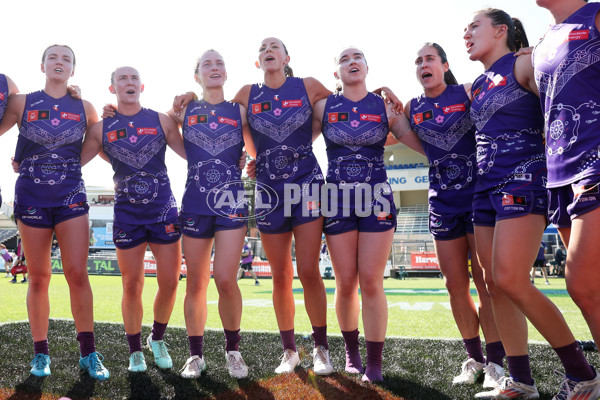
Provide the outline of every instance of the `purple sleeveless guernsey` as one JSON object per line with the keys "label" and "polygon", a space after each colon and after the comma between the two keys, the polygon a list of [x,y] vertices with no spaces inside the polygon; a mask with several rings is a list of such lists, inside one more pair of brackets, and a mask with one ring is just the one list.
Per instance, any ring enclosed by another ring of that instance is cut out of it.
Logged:
{"label": "purple sleeveless guernsey", "polygon": [[548,187],[553,188],[563,186],[600,173],[600,141],[599,137],[600,111],[600,88],[598,84],[600,77],[600,34],[595,25],[595,18],[600,9],[600,3],[589,3],[570,16],[562,23],[550,27],[544,37],[535,48],[533,55],[536,82],[539,89],[541,103],[545,113],[546,133],[546,153],[548,169]]}
{"label": "purple sleeveless guernsey", "polygon": [[256,84],[252,85],[249,97],[247,115],[257,153],[256,163],[257,175],[257,182],[266,184],[273,188],[277,193],[283,193],[284,183],[309,184],[323,182],[322,173],[312,150],[312,107],[302,79],[289,76],[279,89],[272,89],[263,84]]}
{"label": "purple sleeveless guernsey", "polygon": [[545,190],[546,172],[543,138],[543,117],[538,98],[519,84],[514,75],[513,69],[516,58],[513,53],[508,53],[499,59],[483,74],[476,79],[472,86],[472,101],[470,114],[476,128],[478,174],[475,189],[476,193],[486,192],[499,193],[510,190]]}
{"label": "purple sleeveless guernsey", "polygon": [[[7,102],[9,93],[8,83],[5,75],[4,74],[0,74],[0,120],[1,120],[3,116],[7,106]],[[2,198],[0,193],[0,204],[2,204]]]}
{"label": "purple sleeveless guernsey", "polygon": [[475,140],[475,129],[470,117],[470,109],[471,103],[463,85],[448,85],[444,91],[438,97],[430,98],[423,94],[411,100],[410,107],[410,121],[412,130],[416,133],[421,142],[430,164],[429,173],[429,202],[431,209],[439,213],[454,213],[467,212],[471,210],[476,173]]}
{"label": "purple sleeveless guernsey", "polygon": [[15,160],[20,163],[20,170],[15,189],[15,202],[23,206],[50,207],[66,206],[86,201],[85,185],[82,179],[80,157],[83,137],[87,127],[87,122],[83,102],[74,99],[68,94],[57,100],[42,91],[27,94],[15,155]]}
{"label": "purple sleeveless guernsey", "polygon": [[325,139],[328,162],[327,183],[363,183],[374,184],[386,182],[387,176],[383,160],[384,147],[389,130],[385,106],[382,98],[372,93],[368,93],[366,97],[357,102],[351,101],[338,92],[331,95],[327,98],[322,123],[322,131]]}
{"label": "purple sleeveless guernsey", "polygon": [[[202,101],[193,101],[187,107],[183,127],[183,135],[188,164],[188,176],[182,202],[182,212],[203,215],[225,215],[247,216],[247,207],[243,194],[244,189],[239,164],[244,145],[239,104],[226,101],[215,105]],[[227,190],[227,201],[220,196],[225,196],[223,190]]]}
{"label": "purple sleeveless guernsey", "polygon": [[115,205],[114,210],[115,220],[123,223],[139,225],[163,222],[177,216],[177,206],[171,191],[165,163],[166,140],[157,112],[143,108],[138,113],[132,116],[127,116],[117,113],[112,117],[103,120],[103,150],[110,159],[114,172],[113,179],[115,183]]}
{"label": "purple sleeveless guernsey", "polygon": [[7,102],[9,94],[8,82],[6,77],[4,74],[0,74],[0,120],[1,120],[3,116],[7,106]]}

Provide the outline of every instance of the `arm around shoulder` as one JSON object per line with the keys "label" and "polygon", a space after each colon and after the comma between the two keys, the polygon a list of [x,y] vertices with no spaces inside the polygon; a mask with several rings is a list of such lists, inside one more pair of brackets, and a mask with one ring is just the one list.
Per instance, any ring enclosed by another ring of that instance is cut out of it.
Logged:
{"label": "arm around shoulder", "polygon": [[530,91],[539,97],[539,92],[535,81],[534,68],[532,63],[532,59],[531,54],[526,54],[518,57],[515,63],[514,67],[514,71],[515,77],[521,86]]}
{"label": "arm around shoulder", "polygon": [[232,102],[237,103],[244,106],[247,110],[248,106],[248,101],[250,93],[251,87],[252,85],[247,84],[249,85],[244,85],[237,93],[233,99]]}
{"label": "arm around shoulder", "polygon": [[167,115],[163,113],[158,113],[161,126],[164,132],[167,143],[172,150],[184,159],[186,159],[185,149],[182,136],[175,122],[172,118]]}
{"label": "arm around shoulder", "polygon": [[333,93],[325,87],[321,82],[316,79],[312,77],[303,78],[304,84],[312,105],[314,106],[319,100],[324,99]]}
{"label": "arm around shoulder", "polygon": [[103,121],[98,121],[90,127],[87,131],[82,145],[81,156],[81,165],[84,166],[90,161],[102,150],[102,145]]}
{"label": "arm around shoulder", "polygon": [[9,97],[6,110],[0,123],[0,135],[4,134],[9,130],[16,124],[20,124],[21,119],[24,111],[26,99],[26,95],[22,94],[16,94]]}

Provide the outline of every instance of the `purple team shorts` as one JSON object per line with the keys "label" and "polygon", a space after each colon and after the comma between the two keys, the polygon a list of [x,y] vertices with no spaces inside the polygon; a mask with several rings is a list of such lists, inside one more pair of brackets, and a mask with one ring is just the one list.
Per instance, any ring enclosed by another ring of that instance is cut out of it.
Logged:
{"label": "purple team shorts", "polygon": [[573,191],[570,185],[556,188],[548,189],[548,197],[549,201],[548,212],[548,221],[558,228],[571,228],[571,218],[567,212],[567,208],[573,201]]}
{"label": "purple team shorts", "polygon": [[66,206],[50,207],[37,207],[20,205],[15,203],[14,210],[15,218],[25,225],[38,228],[53,228],[60,223],[73,218],[88,214],[89,206],[87,202],[83,201]]}
{"label": "purple team shorts", "polygon": [[527,191],[521,190],[498,193],[476,193],[473,200],[473,224],[476,226],[488,226],[493,227],[499,220],[522,217],[530,214],[541,215],[547,218],[548,206],[548,198],[546,190]]}
{"label": "purple team shorts", "polygon": [[135,247],[143,243],[149,243],[168,244],[173,243],[179,240],[181,236],[181,232],[177,215],[168,220],[160,223],[138,225],[123,223],[115,221],[113,225],[113,242],[118,249],[127,249]]}
{"label": "purple team shorts", "polygon": [[182,212],[179,217],[179,221],[181,228],[182,234],[188,237],[203,239],[214,238],[216,231],[233,230],[247,226],[247,220],[245,216],[241,218],[239,217],[228,218],[223,216],[216,215],[208,216]]}
{"label": "purple team shorts", "polygon": [[310,200],[296,204],[290,205],[286,207],[283,205],[277,205],[272,211],[263,213],[256,216],[257,227],[261,233],[274,234],[292,232],[293,228],[299,225],[317,220],[321,217],[319,201],[315,200]]}
{"label": "purple team shorts", "polygon": [[384,232],[392,229],[395,231],[397,226],[396,211],[395,205],[391,196],[387,196],[389,207],[375,207],[365,216],[358,216],[356,210],[353,206],[346,208],[341,205],[338,207],[338,211],[335,216],[325,217],[323,232],[328,235],[333,235],[340,234],[356,230],[360,232]]}
{"label": "purple team shorts", "polygon": [[431,211],[429,217],[429,230],[435,240],[453,240],[464,236],[468,233],[474,234],[473,221],[473,215],[472,211],[457,213],[450,213],[438,214]]}
{"label": "purple team shorts", "polygon": [[600,206],[600,175],[595,175],[584,178],[570,185],[549,189],[551,199],[558,198],[563,201],[559,203],[555,210],[554,214],[559,216],[555,218],[564,224],[562,225],[554,224],[560,227],[570,227],[570,220],[571,220],[594,210]]}

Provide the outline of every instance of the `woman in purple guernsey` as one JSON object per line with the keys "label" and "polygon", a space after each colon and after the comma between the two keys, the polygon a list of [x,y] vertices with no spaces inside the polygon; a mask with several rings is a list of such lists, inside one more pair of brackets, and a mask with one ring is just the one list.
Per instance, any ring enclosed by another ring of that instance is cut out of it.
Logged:
{"label": "woman in purple guernsey", "polygon": [[144,284],[144,257],[148,244],[156,261],[158,290],[155,296],[153,310],[154,321],[151,334],[146,341],[159,368],[167,369],[172,367],[172,361],[163,338],[175,301],[181,262],[180,232],[176,203],[172,193],[165,163],[165,153],[167,145],[185,159],[183,142],[176,125],[167,115],[142,107],[139,99],[143,88],[138,71],[130,67],[119,67],[112,73],[110,91],[117,96],[118,103],[115,115],[104,119],[93,126],[86,138],[82,152],[82,164],[86,163],[102,150],[103,156],[108,158],[114,170],[115,196],[113,240],[117,249],[117,259],[122,278],[123,294],[121,306],[130,355],[128,371],[143,372],[147,368],[141,342],[141,333],[143,313],[142,293]]}
{"label": "woman in purple guernsey", "polygon": [[[535,48],[533,55],[535,74],[545,118],[549,197],[552,211],[551,220],[558,228],[564,243],[568,246],[566,282],[569,293],[582,312],[596,343],[600,343],[600,294],[598,290],[600,271],[597,264],[600,257],[599,239],[600,211],[600,162],[599,153],[600,145],[598,116],[600,107],[600,4],[577,0],[537,0],[537,4],[551,12],[555,25],[551,25],[543,38]],[[596,382],[596,391],[589,391],[596,398],[600,390]],[[576,382],[566,381],[566,385],[573,386]]]}
{"label": "woman in purple guernsey", "polygon": [[333,370],[329,359],[326,332],[327,299],[318,264],[323,222],[319,209],[318,191],[323,182],[323,177],[316,159],[312,151],[312,104],[332,93],[315,78],[294,78],[289,65],[290,58],[283,43],[275,37],[263,40],[259,49],[258,64],[264,72],[264,83],[244,86],[237,94],[234,101],[246,107],[252,135],[246,142],[246,149],[256,160],[257,190],[256,195],[263,206],[255,210],[262,243],[269,261],[273,277],[273,301],[284,350],[281,365],[276,369],[276,373],[292,372],[299,362],[294,336],[294,323],[295,307],[292,285],[294,275],[291,254],[292,236],[295,240],[297,272],[303,286],[306,309],[313,328],[314,348],[313,353],[314,369],[317,374],[331,374]]}
{"label": "woman in purple guernsey", "polygon": [[[450,70],[445,51],[437,43],[427,43],[419,51],[415,62],[417,79],[424,88],[424,93],[410,101],[404,109],[413,130],[418,136],[429,160],[429,197],[430,231],[433,237],[437,256],[449,295],[453,315],[467,352],[468,358],[463,364],[461,374],[453,378],[453,384],[475,383],[485,371],[484,387],[497,388],[499,379],[504,376],[503,362],[504,352],[498,331],[494,320],[491,302],[485,283],[482,270],[475,256],[475,246],[472,221],[472,203],[476,176],[475,143],[474,128],[470,118],[470,84],[459,85]],[[471,253],[471,271],[480,302],[477,308],[471,296],[468,261]],[[487,359],[484,359],[479,333],[480,325],[485,336]]]}
{"label": "woman in purple guernsey", "polygon": [[[543,139],[543,120],[533,74],[530,54],[516,57],[513,52],[520,47],[527,47],[527,40],[521,23],[499,9],[486,9],[476,13],[466,29],[464,37],[471,61],[481,61],[486,71],[475,80],[471,88],[472,98],[471,115],[476,127],[478,174],[473,205],[477,255],[485,273],[485,278],[492,301],[496,323],[506,352],[510,377],[504,379],[498,389],[477,394],[475,398],[494,399],[517,398],[534,399],[539,397],[530,369],[527,345],[527,318],[549,342],[557,353],[570,379],[586,382],[595,378],[596,374],[587,362],[558,308],[529,281],[529,271],[536,257],[543,232],[546,226],[547,196],[544,184],[546,174]],[[563,385],[555,399],[571,398],[569,385]]]}
{"label": "woman in purple guernsey", "polygon": [[[379,96],[368,91],[366,85],[367,63],[363,53],[358,49],[352,47],[344,50],[336,57],[336,78],[341,81],[341,90],[317,102],[314,107],[313,126],[316,135],[322,130],[327,148],[328,164],[326,192],[321,199],[321,209],[325,217],[324,229],[336,278],[335,309],[346,347],[346,371],[350,373],[364,373],[362,380],[371,382],[382,381],[382,354],[387,325],[387,302],[383,288],[383,275],[388,258],[396,226],[396,212],[391,188],[388,183],[383,159],[384,147],[390,128],[384,100]],[[367,356],[366,370],[362,365],[358,344],[358,320],[361,308],[358,293],[359,285],[362,299],[362,316],[365,333]],[[412,133],[400,139],[410,147],[420,149],[416,136]],[[406,116],[393,114],[394,120],[403,119],[407,128]]]}
{"label": "woman in purple guernsey", "polygon": [[[18,89],[15,83],[7,76],[3,74],[0,74],[0,121],[1,121],[7,106],[7,104],[9,97],[17,93],[18,93]],[[0,206],[2,203],[2,198],[0,192]]]}
{"label": "woman in purple guernsey", "polygon": [[223,88],[227,75],[223,59],[217,51],[208,50],[198,60],[195,70],[195,79],[202,88],[202,100],[189,102],[182,112],[177,114],[172,110],[168,114],[183,126],[183,136],[188,165],[188,176],[183,197],[180,219],[183,236],[183,247],[187,268],[184,310],[190,348],[190,355],[181,373],[184,378],[198,378],[207,367],[202,353],[204,330],[207,317],[207,287],[210,281],[211,249],[215,245],[213,275],[219,294],[218,307],[226,339],[225,355],[227,367],[231,376],[239,379],[248,376],[248,369],[239,351],[242,298],[237,282],[237,272],[247,226],[248,213],[239,163],[244,144],[242,129],[247,127],[246,110],[239,104],[225,101]]}
{"label": "woman in purple guernsey", "polygon": [[48,290],[51,274],[50,251],[53,235],[56,234],[61,250],[62,267],[69,287],[71,307],[80,346],[80,367],[85,370],[94,378],[100,380],[108,379],[109,373],[101,363],[102,356],[95,351],[93,308],[93,297],[87,274],[87,257],[89,242],[89,227],[85,189],[81,174],[80,154],[83,137],[88,127],[97,121],[97,114],[90,102],[72,98],[67,91],[68,79],[74,74],[75,60],[74,52],[68,46],[52,45],[43,52],[41,70],[46,74],[46,83],[43,90],[25,95],[20,94],[11,96],[0,126],[1,134],[18,122],[20,129],[15,158],[20,165],[20,171],[15,190],[15,212],[26,255],[30,282],[27,299],[29,321],[34,343],[35,356],[32,362],[31,374],[38,376],[50,375],[50,360],[48,346],[48,321],[50,312]]}

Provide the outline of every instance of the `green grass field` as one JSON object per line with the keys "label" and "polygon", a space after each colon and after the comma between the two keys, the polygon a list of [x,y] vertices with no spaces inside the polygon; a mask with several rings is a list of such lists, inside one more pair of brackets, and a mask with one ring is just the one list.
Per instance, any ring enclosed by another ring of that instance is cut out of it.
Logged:
{"label": "green grass field", "polygon": [[[412,278],[407,280],[386,279],[384,284],[387,294],[389,309],[388,336],[395,337],[426,338],[459,338],[459,333],[454,322],[442,279],[432,278]],[[272,279],[261,279],[261,286],[254,286],[253,279],[241,279],[239,283],[244,301],[244,310],[242,320],[242,330],[266,332],[277,332],[278,330],[271,300],[272,288]],[[121,323],[120,299],[122,293],[120,276],[90,276],[94,297],[94,312],[96,321]],[[566,292],[564,279],[551,279],[551,285],[543,285],[543,280],[538,278],[538,287],[550,297],[563,313],[576,337],[582,340],[590,340],[591,336],[581,313]],[[7,278],[2,284],[2,299],[4,304],[11,304],[13,307],[4,307],[0,312],[0,322],[21,321],[27,320],[25,302],[27,284],[9,284]],[[71,319],[67,285],[63,275],[55,274],[52,278],[50,287],[51,317]],[[311,327],[303,305],[303,294],[300,282],[296,279],[294,285],[296,304],[296,332],[310,334]],[[207,328],[222,329],[217,307],[218,296],[214,282],[210,282],[207,298],[209,302]],[[155,278],[147,277],[144,290],[145,324],[152,324],[152,303],[157,287]],[[183,301],[185,294],[185,278],[179,284],[177,299],[170,322],[171,326],[185,327],[183,312]],[[333,307],[335,280],[324,280],[328,295],[328,321],[329,331],[334,334],[339,333],[335,311]],[[530,341],[544,341],[532,326],[530,332]],[[476,294],[472,285],[472,292],[476,301]]]}
{"label": "green grass field", "polygon": [[[108,382],[95,382],[84,374],[80,375],[77,368],[78,348],[69,307],[67,284],[62,275],[53,275],[50,292],[52,317],[62,320],[51,320],[49,336],[52,361],[52,375],[42,380],[28,374],[32,350],[31,340],[25,307],[27,285],[2,282],[3,305],[0,320],[0,399],[57,399],[63,396],[73,399],[314,399],[425,399],[430,400],[469,399],[482,388],[478,385],[452,387],[449,383],[458,372],[465,353],[452,317],[441,279],[386,280],[385,284],[390,312],[388,334],[384,351],[384,384],[362,386],[359,377],[337,372],[330,377],[318,377],[310,370],[312,339],[308,335],[310,327],[302,302],[303,297],[299,280],[294,282],[297,303],[296,338],[302,362],[293,375],[276,376],[273,372],[281,352],[281,346],[271,302],[272,280],[263,279],[260,286],[255,286],[252,279],[241,280],[240,284],[245,302],[242,332],[241,350],[250,369],[249,379],[235,380],[227,374],[224,361],[224,341],[216,305],[216,289],[211,281],[208,298],[209,312],[204,351],[209,370],[201,379],[189,381],[179,377],[178,371],[189,354],[184,324],[182,303],[185,291],[185,280],[181,280],[177,300],[166,338],[174,364],[172,371],[157,370],[149,350],[144,350],[149,366],[148,373],[132,374],[127,371],[128,352],[120,315],[121,277],[91,276],[95,299],[96,336],[98,349],[105,357],[105,364],[112,373]],[[552,350],[547,344],[532,344],[530,348],[533,374],[542,399],[552,399],[561,380],[551,372],[561,364]],[[589,340],[590,334],[577,308],[566,294],[563,279],[552,279],[549,286],[541,285],[563,312],[578,339]],[[335,282],[324,281],[328,289],[330,345],[332,361],[337,371],[342,371],[344,364],[344,344],[339,332],[333,307],[333,290]],[[144,296],[146,311],[142,336],[149,335],[152,320],[151,307],[156,285],[155,278],[147,278]],[[592,364],[599,366],[598,354],[587,352],[586,356]],[[532,328],[530,337],[533,342],[542,339]],[[364,361],[364,342],[361,338]]]}

